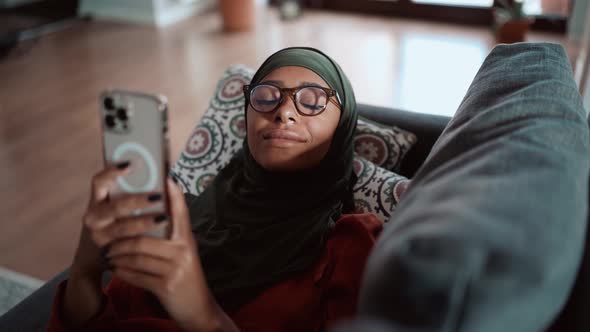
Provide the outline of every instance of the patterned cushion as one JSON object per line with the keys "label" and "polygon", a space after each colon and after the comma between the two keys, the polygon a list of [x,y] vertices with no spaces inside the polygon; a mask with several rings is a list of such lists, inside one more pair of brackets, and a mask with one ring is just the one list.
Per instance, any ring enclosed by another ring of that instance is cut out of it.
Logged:
{"label": "patterned cushion", "polygon": [[391,214],[395,209],[401,197],[406,190],[410,182],[407,178],[375,165],[375,164],[357,155],[356,154],[353,163],[353,167],[358,179],[353,189],[356,213],[371,212],[384,222],[388,221]]}
{"label": "patterned cushion", "polygon": [[185,191],[195,195],[200,195],[219,171],[228,164],[234,154],[241,148],[246,132],[244,114],[244,100],[242,86],[250,81],[254,73],[251,69],[241,65],[235,65],[226,70],[218,85],[209,107],[196,127],[187,142],[186,146],[179,159],[171,170],[180,181]]}
{"label": "patterned cushion", "polygon": [[388,170],[399,171],[401,161],[405,155],[417,141],[416,135],[412,133],[395,126],[385,126],[360,117],[357,123],[357,128],[354,139],[354,147],[357,154],[379,166]]}
{"label": "patterned cushion", "polygon": [[[245,101],[242,91],[242,86],[250,81],[254,73],[252,69],[242,65],[233,65],[226,70],[218,85],[209,107],[191,135],[179,159],[170,172],[179,180],[185,192],[197,195],[201,194],[222,168],[228,164],[234,154],[241,148],[246,132],[243,108]],[[400,197],[395,195],[397,186],[404,189],[405,178],[386,169],[397,170],[403,157],[416,141],[415,135],[399,128],[384,127],[363,119],[359,119],[354,141],[356,153],[354,168],[359,179],[354,189],[357,212],[372,212],[386,222]]]}

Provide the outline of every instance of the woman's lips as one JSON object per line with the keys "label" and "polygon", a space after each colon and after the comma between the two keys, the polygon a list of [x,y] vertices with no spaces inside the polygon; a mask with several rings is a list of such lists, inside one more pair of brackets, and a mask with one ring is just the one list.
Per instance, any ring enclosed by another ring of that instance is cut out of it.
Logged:
{"label": "woman's lips", "polygon": [[305,138],[295,132],[289,130],[279,129],[273,129],[271,130],[267,130],[262,133],[262,137],[266,140],[273,139],[286,140],[298,142],[302,142],[303,143],[307,141]]}

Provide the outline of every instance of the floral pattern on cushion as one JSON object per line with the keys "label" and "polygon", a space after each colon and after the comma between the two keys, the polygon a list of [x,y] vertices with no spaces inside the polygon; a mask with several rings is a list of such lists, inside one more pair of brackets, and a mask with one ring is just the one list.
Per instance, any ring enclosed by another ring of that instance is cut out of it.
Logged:
{"label": "floral pattern on cushion", "polygon": [[[393,172],[380,167],[369,161],[355,154],[353,165],[354,171],[358,178],[353,190],[353,194],[355,203],[355,213],[372,213],[384,222],[388,221],[398,203],[401,196],[401,191],[396,196],[396,188],[399,184],[407,182],[407,178]],[[398,190],[402,189],[401,186]]]}
{"label": "floral pattern on cushion", "polygon": [[180,181],[184,191],[199,196],[220,170],[227,165],[235,153],[241,148],[243,140],[246,135],[244,112],[244,99],[242,89],[243,85],[249,83],[254,73],[252,70],[242,65],[234,65],[225,71],[207,110],[193,131],[171,173]]}
{"label": "floral pattern on cushion", "polygon": [[402,159],[405,155],[417,141],[416,135],[403,129],[393,126],[384,126],[359,117],[357,124],[357,129],[353,140],[355,152],[359,155],[379,166],[388,170],[399,171]]}

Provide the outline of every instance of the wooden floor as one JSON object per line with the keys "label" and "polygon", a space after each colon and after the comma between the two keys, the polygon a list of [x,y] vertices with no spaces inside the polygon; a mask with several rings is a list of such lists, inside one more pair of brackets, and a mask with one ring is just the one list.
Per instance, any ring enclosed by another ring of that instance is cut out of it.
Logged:
{"label": "wooden floor", "polygon": [[[80,219],[87,203],[90,177],[101,168],[101,158],[97,97],[101,90],[112,87],[159,92],[167,95],[170,102],[171,154],[175,161],[195,123],[205,110],[216,83],[224,68],[233,63],[242,63],[256,68],[270,53],[287,46],[304,45],[320,48],[339,62],[353,83],[359,102],[449,115],[453,113],[482,61],[493,46],[493,39],[488,29],[359,15],[308,11],[302,19],[288,24],[281,23],[275,10],[260,8],[255,31],[228,35],[220,32],[221,20],[215,12],[204,14],[164,29],[100,22],[85,23],[45,37],[32,44],[28,44],[0,63],[0,262],[0,266],[46,280],[70,264],[81,227]],[[560,36],[532,34],[529,40],[563,42],[574,57],[576,48]]]}

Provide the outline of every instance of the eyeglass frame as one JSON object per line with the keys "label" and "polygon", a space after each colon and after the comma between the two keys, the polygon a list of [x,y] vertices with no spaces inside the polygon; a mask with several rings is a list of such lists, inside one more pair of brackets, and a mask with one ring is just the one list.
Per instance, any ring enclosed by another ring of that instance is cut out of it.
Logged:
{"label": "eyeglass frame", "polygon": [[[284,96],[287,95],[292,101],[298,113],[303,116],[316,116],[324,112],[327,108],[329,102],[331,102],[338,107],[339,111],[341,108],[341,100],[336,90],[315,85],[307,85],[291,88],[284,88],[270,83],[252,84],[243,85],[244,96],[254,111],[264,114],[275,112],[284,102]],[[304,88],[317,88],[322,90],[327,94],[328,102],[322,109],[322,110],[314,114],[306,114],[300,111],[295,100],[295,95]],[[276,88],[279,90],[281,98],[275,107],[271,110],[264,112],[258,110],[251,104],[251,95],[254,89],[259,86],[271,86]],[[336,97],[336,101],[331,98]]]}

